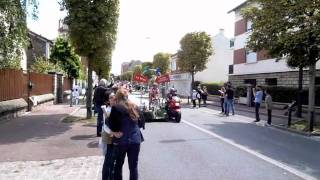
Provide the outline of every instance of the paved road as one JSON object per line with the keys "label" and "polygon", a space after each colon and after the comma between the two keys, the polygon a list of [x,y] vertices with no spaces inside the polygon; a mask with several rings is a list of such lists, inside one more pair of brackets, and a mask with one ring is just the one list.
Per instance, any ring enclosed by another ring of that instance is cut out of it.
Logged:
{"label": "paved road", "polygon": [[281,131],[276,129],[265,127],[261,125],[251,124],[252,118],[238,115],[228,117],[220,117],[218,111],[206,108],[195,109],[183,108],[182,115],[183,122],[179,124],[164,122],[156,122],[148,123],[144,135],[146,140],[143,144],[140,159],[140,175],[141,179],[165,180],[170,179],[209,179],[238,179],[242,180],[259,179],[269,180],[280,179],[320,179],[320,157],[315,153],[320,151],[320,142],[311,139]]}

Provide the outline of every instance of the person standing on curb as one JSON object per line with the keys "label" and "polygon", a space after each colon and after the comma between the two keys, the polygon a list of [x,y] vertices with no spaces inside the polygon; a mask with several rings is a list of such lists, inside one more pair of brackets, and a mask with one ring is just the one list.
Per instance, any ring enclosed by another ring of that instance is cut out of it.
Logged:
{"label": "person standing on curb", "polygon": [[225,112],[224,104],[225,98],[224,100],[225,96],[224,98],[225,94],[225,92],[226,90],[224,86],[223,85],[219,91],[220,95],[221,111],[222,109],[221,114],[224,114]]}
{"label": "person standing on curb", "polygon": [[207,103],[206,103],[208,95],[207,87],[205,86],[204,85],[203,90],[202,96],[204,107],[208,106],[207,105]]}
{"label": "person standing on curb", "polygon": [[114,132],[121,132],[118,137],[115,133],[113,140],[113,150],[112,155],[115,160],[114,175],[114,180],[122,180],[122,169],[126,155],[128,156],[128,160],[130,175],[130,180],[138,180],[138,159],[140,151],[140,145],[144,140],[141,132],[139,123],[141,120],[140,114],[137,106],[132,102],[128,98],[128,92],[124,89],[119,89],[116,94],[116,105],[112,107],[110,117],[110,129]]}
{"label": "person standing on curb", "polygon": [[196,108],[196,104],[197,96],[198,92],[195,90],[193,90],[191,98],[192,98],[193,108]]}
{"label": "person standing on curb", "polygon": [[196,98],[197,96],[198,101],[199,105],[198,103],[200,109],[201,105],[201,101],[203,92],[200,85],[199,85],[197,89],[197,93]]}
{"label": "person standing on curb", "polygon": [[115,160],[112,157],[113,148],[112,139],[112,133],[109,127],[110,125],[109,120],[110,122],[110,118],[111,108],[116,105],[115,100],[115,94],[111,92],[111,93],[107,91],[105,95],[109,96],[108,101],[108,107],[104,106],[102,106],[102,107],[104,114],[104,119],[105,121],[103,125],[102,136],[102,144],[103,154],[105,158],[104,161],[102,171],[102,180],[107,180],[111,179],[113,170],[114,168],[114,164]]}
{"label": "person standing on curb", "polygon": [[263,96],[263,92],[261,87],[260,86],[256,86],[256,90],[255,88],[253,88],[253,92],[255,99],[254,101],[255,105],[255,110],[256,120],[253,122],[258,122],[260,121],[259,112],[260,106],[262,102]]}
{"label": "person standing on curb", "polygon": [[93,101],[95,109],[95,110],[98,114],[97,119],[97,137],[101,137],[101,134],[103,122],[103,112],[101,108],[102,104],[103,106],[106,99],[107,83],[106,79],[101,79],[97,88],[95,89],[94,94]]}
{"label": "person standing on curb", "polygon": [[232,85],[228,85],[226,92],[226,96],[227,106],[226,116],[230,116],[229,115],[230,110],[232,110],[232,115],[234,115],[235,114],[234,109],[234,103],[233,105],[234,97],[234,92],[231,86]]}
{"label": "person standing on curb", "polygon": [[272,113],[272,107],[273,109],[272,104],[272,97],[269,93],[268,90],[265,90],[266,96],[265,100],[265,104],[267,111],[268,116],[267,125],[271,126],[269,125],[271,125]]}

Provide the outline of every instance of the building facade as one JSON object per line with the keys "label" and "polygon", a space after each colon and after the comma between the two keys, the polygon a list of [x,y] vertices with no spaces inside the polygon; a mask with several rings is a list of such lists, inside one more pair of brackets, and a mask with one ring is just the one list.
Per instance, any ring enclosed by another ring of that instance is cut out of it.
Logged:
{"label": "building facade", "polygon": [[122,74],[128,71],[132,71],[135,66],[137,65],[141,65],[143,63],[139,60],[132,60],[129,62],[123,62],[121,65],[121,74]]}
{"label": "building facade", "polygon": [[169,88],[174,88],[177,90],[177,94],[178,94],[185,97],[190,96],[191,90],[191,82],[192,82],[190,73],[180,71],[177,64],[177,54],[175,54],[171,56],[170,63],[170,79]]}
{"label": "building facade", "polygon": [[[250,4],[246,1],[228,12],[235,12],[235,26],[234,41],[233,64],[230,68],[229,76],[229,80],[233,85],[237,86],[241,86],[247,84],[267,86],[277,86],[294,87],[298,87],[298,69],[293,69],[287,66],[285,58],[277,61],[269,56],[266,51],[254,52],[246,48],[246,44],[247,40],[250,36],[251,32],[251,27],[252,23],[241,15],[241,9],[250,6],[258,6],[258,4]],[[308,79],[307,68],[304,72],[303,82],[303,86],[307,87],[309,82]],[[317,75],[316,82],[319,83],[320,79],[320,61],[317,64]]]}
{"label": "building facade", "polygon": [[29,46],[25,49],[21,63],[21,68],[24,70],[30,69],[32,65],[36,60],[37,58],[41,58],[42,57],[46,59],[49,59],[50,55],[50,52],[53,46],[53,41],[50,40],[44,37],[29,30],[28,33],[29,42]]}
{"label": "building facade", "polygon": [[233,64],[233,40],[228,38],[224,35],[224,29],[220,29],[220,32],[216,35],[212,37],[212,42],[213,42],[212,46],[214,50],[214,54],[213,55],[209,57],[208,63],[206,64],[207,68],[207,69],[204,70],[195,74],[195,81],[200,81],[203,83],[221,82],[225,82],[228,81],[229,67],[229,66]]}

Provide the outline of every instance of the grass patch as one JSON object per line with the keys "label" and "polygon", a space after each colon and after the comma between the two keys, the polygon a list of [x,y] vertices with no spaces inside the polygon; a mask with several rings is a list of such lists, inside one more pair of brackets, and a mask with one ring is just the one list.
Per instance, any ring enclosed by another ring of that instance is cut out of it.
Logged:
{"label": "grass patch", "polygon": [[70,115],[66,117],[61,121],[64,123],[75,123],[77,122],[89,124],[96,124],[96,117],[92,117],[89,119],[81,117],[76,116],[72,116]]}
{"label": "grass patch", "polygon": [[[308,122],[305,120],[301,121],[299,121],[292,124],[290,128],[296,130],[306,132],[308,131]],[[320,124],[316,124],[314,125],[314,129],[313,133],[320,133]]]}

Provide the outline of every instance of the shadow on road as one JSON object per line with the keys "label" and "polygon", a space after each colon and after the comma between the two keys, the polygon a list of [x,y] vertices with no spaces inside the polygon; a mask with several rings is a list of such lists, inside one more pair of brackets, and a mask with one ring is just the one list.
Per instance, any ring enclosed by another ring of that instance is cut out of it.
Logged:
{"label": "shadow on road", "polygon": [[87,145],[88,148],[98,148],[99,142],[97,141],[91,141],[93,142],[89,142]]}
{"label": "shadow on road", "polygon": [[270,128],[263,127],[252,124],[237,122],[231,122],[225,121],[220,124],[202,124],[209,127],[209,130],[227,139],[231,140],[236,143],[249,148],[266,156],[286,164],[288,164],[293,167],[318,178],[320,178],[320,156],[315,152],[320,152],[320,143],[303,137],[286,133]]}
{"label": "shadow on road", "polygon": [[92,139],[96,138],[96,135],[94,134],[92,135],[79,135],[70,137],[71,140],[85,140]]}
{"label": "shadow on road", "polygon": [[59,135],[71,129],[71,124],[65,123],[60,123],[60,119],[68,115],[66,114],[55,114],[53,115],[33,115],[23,116],[19,118],[13,119],[4,123],[1,123],[0,128],[0,144],[11,144],[25,142],[32,139],[32,141],[37,141],[42,139],[46,139],[50,137]]}

